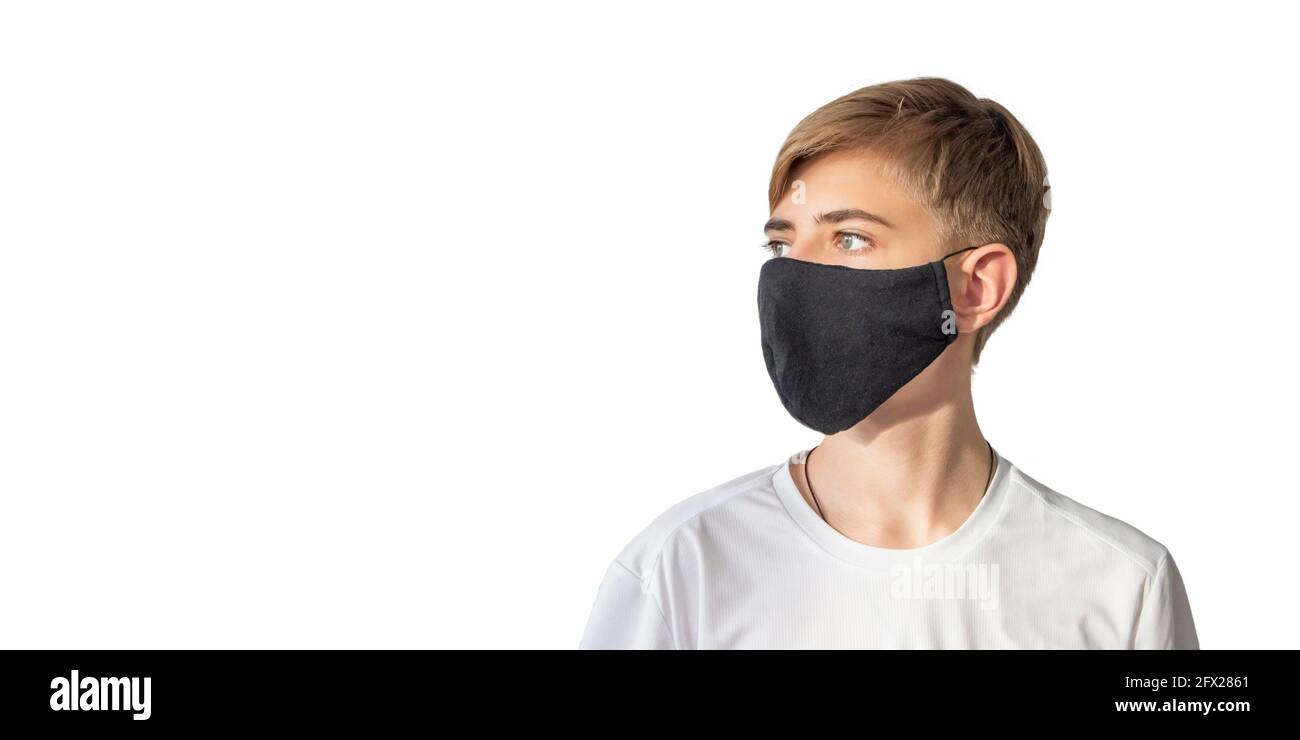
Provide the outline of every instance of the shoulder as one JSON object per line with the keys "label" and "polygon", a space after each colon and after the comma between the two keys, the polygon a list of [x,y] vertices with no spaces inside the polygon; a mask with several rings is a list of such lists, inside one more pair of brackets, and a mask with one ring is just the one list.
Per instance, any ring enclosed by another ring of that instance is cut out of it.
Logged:
{"label": "shoulder", "polygon": [[643,580],[648,579],[659,563],[665,551],[698,530],[703,522],[712,519],[740,516],[756,504],[761,506],[766,502],[776,503],[771,478],[782,464],[776,464],[757,469],[718,484],[683,499],[662,512],[628,542],[615,559],[616,563]]}
{"label": "shoulder", "polygon": [[1105,552],[1109,552],[1139,568],[1147,578],[1153,577],[1169,556],[1169,551],[1163,544],[1131,524],[1092,508],[1043,484],[1013,466],[1010,483],[1016,493],[1026,499],[1024,507],[1043,523],[1046,529],[1044,533],[1063,545],[1072,540],[1088,544]]}

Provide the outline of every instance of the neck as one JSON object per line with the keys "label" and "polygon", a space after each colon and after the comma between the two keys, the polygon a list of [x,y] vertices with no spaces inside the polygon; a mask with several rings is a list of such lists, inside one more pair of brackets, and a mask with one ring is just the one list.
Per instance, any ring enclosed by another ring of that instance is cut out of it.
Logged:
{"label": "neck", "polygon": [[[935,385],[923,382],[909,394],[900,393],[859,424],[846,431],[826,437],[811,456],[811,465],[805,468],[826,522],[848,537],[875,547],[910,548],[925,546],[952,533],[964,523],[983,496],[990,473],[990,450],[975,418],[968,372]],[[909,402],[909,396],[933,399],[924,405]],[[936,395],[928,384],[948,389],[946,394]],[[804,478],[796,472],[795,479],[804,488]]]}

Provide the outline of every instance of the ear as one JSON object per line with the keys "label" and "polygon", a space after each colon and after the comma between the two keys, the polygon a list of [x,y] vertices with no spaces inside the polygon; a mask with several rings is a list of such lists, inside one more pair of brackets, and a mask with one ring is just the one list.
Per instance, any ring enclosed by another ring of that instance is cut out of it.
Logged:
{"label": "ear", "polygon": [[1018,273],[1014,253],[1003,243],[992,243],[963,254],[959,261],[953,260],[948,271],[950,295],[954,311],[957,317],[957,329],[960,334],[973,333],[993,320],[1006,304],[1016,283]]}

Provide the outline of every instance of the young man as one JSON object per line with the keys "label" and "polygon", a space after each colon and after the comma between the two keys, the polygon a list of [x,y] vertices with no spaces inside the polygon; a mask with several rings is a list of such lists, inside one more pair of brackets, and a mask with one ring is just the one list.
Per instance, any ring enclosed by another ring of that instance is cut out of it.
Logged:
{"label": "young man", "polygon": [[1198,648],[1197,635],[1179,572],[1167,548],[1135,528],[1056,493],[1018,470],[984,439],[973,408],[970,375],[989,336],[1016,306],[1034,269],[1050,206],[1044,158],[1028,133],[1005,108],[945,79],[922,78],[867,87],[831,102],[798,123],[779,153],[769,188],[768,259],[760,272],[758,298],[764,360],[784,407],[800,422],[827,435],[815,447],[686,499],[662,514],[615,557],[600,587],[580,646],[586,648]]}

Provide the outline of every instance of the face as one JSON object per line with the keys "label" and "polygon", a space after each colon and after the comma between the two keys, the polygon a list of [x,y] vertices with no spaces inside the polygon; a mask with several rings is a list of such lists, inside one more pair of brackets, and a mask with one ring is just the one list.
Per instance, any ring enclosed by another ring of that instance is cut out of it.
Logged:
{"label": "face", "polygon": [[[882,171],[882,159],[866,152],[834,152],[802,164],[792,174],[792,182],[764,228],[772,255],[860,269],[892,269],[918,266],[939,259],[967,245],[945,243],[939,238],[937,226],[922,205],[890,180]],[[974,331],[991,320],[1004,303],[1015,281],[1014,257],[1004,244],[989,244],[945,261],[959,337],[932,363],[854,428],[865,434],[875,434],[906,419],[919,417],[968,393]]]}
{"label": "face", "polygon": [[922,206],[883,174],[879,157],[865,152],[834,152],[805,163],[792,172],[792,183],[765,226],[767,245],[773,254],[807,261],[866,269],[888,269],[914,266],[938,259],[951,250],[939,240],[935,223]]}

